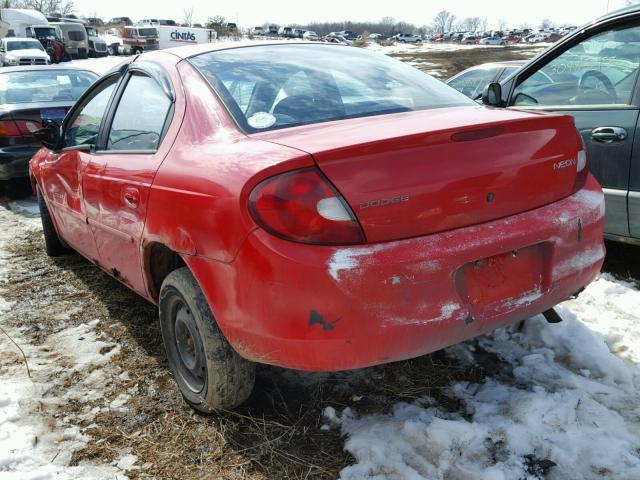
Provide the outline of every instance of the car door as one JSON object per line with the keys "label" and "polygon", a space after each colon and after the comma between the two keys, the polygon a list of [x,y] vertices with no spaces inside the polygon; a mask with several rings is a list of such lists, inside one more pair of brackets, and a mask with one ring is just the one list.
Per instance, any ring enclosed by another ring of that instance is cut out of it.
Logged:
{"label": "car door", "polygon": [[64,240],[77,251],[94,262],[98,257],[95,242],[87,224],[87,216],[83,200],[83,180],[87,167],[93,154],[92,149],[97,140],[99,130],[104,117],[108,103],[114,92],[118,78],[116,74],[98,83],[80,100],[78,105],[70,111],[63,130],[62,150],[58,152],[50,152],[46,160],[41,167],[42,188],[53,216]]}
{"label": "car door", "polygon": [[89,162],[84,180],[85,202],[89,224],[96,243],[101,266],[139,293],[147,295],[142,267],[140,244],[146,216],[150,189],[156,172],[168,150],[160,147],[165,133],[172,117],[174,94],[169,80],[161,75],[157,69],[147,71],[139,66],[132,66],[120,86],[107,116],[106,124],[99,140],[99,149]]}
{"label": "car door", "polygon": [[629,175],[632,162],[638,161],[638,154],[633,152],[633,144],[640,106],[636,83],[640,58],[640,27],[637,22],[600,28],[577,35],[575,41],[567,42],[565,47],[542,57],[515,77],[514,85],[507,104],[513,107],[571,114],[586,146],[591,170],[604,189],[606,204],[606,219],[605,232],[610,235],[627,237],[631,234],[628,215]]}

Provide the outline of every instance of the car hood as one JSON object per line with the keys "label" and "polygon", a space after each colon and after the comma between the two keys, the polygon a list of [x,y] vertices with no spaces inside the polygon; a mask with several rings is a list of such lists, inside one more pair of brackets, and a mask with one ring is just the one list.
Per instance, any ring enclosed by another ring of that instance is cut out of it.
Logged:
{"label": "car hood", "polygon": [[48,54],[45,52],[38,49],[20,49],[18,50],[13,50],[6,52],[6,56],[25,57],[48,58]]}

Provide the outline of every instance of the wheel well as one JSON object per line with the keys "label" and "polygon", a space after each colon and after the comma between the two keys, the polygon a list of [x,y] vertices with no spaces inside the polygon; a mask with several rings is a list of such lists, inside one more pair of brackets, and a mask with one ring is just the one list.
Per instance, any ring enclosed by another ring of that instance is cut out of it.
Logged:
{"label": "wheel well", "polygon": [[160,243],[153,243],[146,248],[145,255],[145,271],[151,296],[157,300],[159,296],[160,289],[165,278],[173,271],[186,265],[179,254]]}

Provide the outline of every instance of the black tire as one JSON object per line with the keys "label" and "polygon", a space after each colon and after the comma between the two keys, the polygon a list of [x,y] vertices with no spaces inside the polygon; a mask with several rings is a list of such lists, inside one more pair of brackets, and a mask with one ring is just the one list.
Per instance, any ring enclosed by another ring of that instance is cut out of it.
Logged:
{"label": "black tire", "polygon": [[44,235],[46,254],[51,257],[61,256],[69,253],[72,251],[68,245],[58,236],[47,206],[45,201],[40,191],[39,187],[36,187],[36,193]]}
{"label": "black tire", "polygon": [[210,413],[222,409],[231,409],[243,403],[252,392],[255,379],[255,364],[243,358],[234,351],[218,327],[212,312],[196,280],[187,268],[183,267],[172,272],[165,279],[160,290],[159,307],[160,324],[166,353],[172,373],[185,400],[195,409],[204,413]]}

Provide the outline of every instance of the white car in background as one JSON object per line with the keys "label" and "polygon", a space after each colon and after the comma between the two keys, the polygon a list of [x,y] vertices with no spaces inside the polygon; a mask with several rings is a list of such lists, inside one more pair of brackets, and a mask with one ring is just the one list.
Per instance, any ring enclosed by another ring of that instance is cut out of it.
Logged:
{"label": "white car in background", "polygon": [[50,58],[40,42],[36,39],[30,38],[10,37],[6,37],[0,40],[0,55],[2,66],[35,65],[46,65],[50,63]]}
{"label": "white car in background", "polygon": [[422,41],[422,38],[420,36],[412,34],[398,34],[391,38],[399,42],[408,43],[417,43]]}
{"label": "white car in background", "polygon": [[316,32],[312,31],[305,31],[302,37],[304,40],[311,41],[318,41],[319,39],[319,37]]}
{"label": "white car in background", "polygon": [[479,40],[479,44],[482,45],[498,45],[502,46],[507,44],[506,43],[502,38],[495,36],[497,37],[486,37]]}

